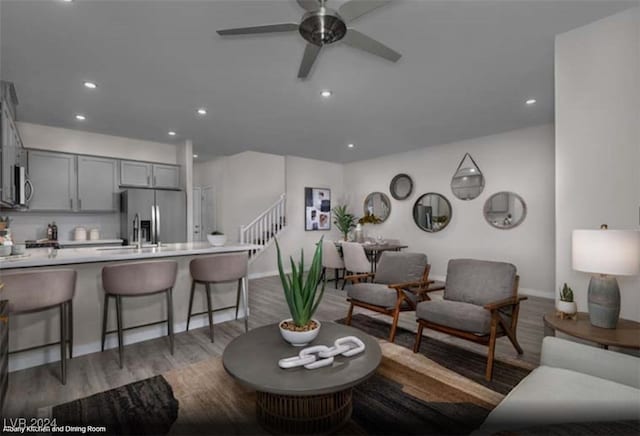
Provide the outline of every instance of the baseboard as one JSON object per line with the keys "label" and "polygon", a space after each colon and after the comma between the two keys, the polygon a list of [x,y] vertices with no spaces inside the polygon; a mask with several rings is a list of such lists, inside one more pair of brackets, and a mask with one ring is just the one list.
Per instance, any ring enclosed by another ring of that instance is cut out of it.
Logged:
{"label": "baseboard", "polygon": [[[9,356],[9,372],[12,372],[49,363],[60,361],[59,346],[55,345],[48,348],[29,351]],[[166,324],[159,324],[128,331],[124,333],[124,345],[132,344],[162,337],[167,337],[167,329]],[[101,343],[98,341],[79,345],[74,345],[73,349],[74,357],[85,355],[101,351]],[[231,308],[214,313],[214,324],[230,321],[235,319],[235,309]],[[205,315],[193,316],[190,323],[190,330],[208,326],[208,320]],[[117,334],[111,334],[106,338],[105,345],[105,350],[115,348],[117,348]],[[186,320],[174,324],[174,332],[178,333],[186,331]],[[244,313],[241,306],[237,319],[242,319]]]}

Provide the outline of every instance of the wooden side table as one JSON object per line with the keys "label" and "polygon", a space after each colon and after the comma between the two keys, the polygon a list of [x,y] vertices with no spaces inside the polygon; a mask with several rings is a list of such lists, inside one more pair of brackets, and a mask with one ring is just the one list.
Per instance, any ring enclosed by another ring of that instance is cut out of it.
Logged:
{"label": "wooden side table", "polygon": [[543,316],[545,336],[554,336],[556,331],[585,340],[596,343],[606,350],[610,346],[626,348],[640,349],[640,323],[633,321],[624,319],[620,319],[616,329],[607,329],[593,326],[590,322],[588,313],[580,312],[577,315],[577,320],[567,319],[561,319],[555,315],[555,311],[547,313]]}

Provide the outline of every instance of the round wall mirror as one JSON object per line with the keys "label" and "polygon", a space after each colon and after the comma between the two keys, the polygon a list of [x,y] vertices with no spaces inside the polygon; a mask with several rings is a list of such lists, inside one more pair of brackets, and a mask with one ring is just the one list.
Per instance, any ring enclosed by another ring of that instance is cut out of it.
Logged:
{"label": "round wall mirror", "polygon": [[483,211],[486,221],[492,226],[499,229],[510,229],[515,227],[522,223],[526,217],[527,209],[526,204],[522,198],[516,193],[503,191],[496,193],[489,197],[485,203]]}
{"label": "round wall mirror", "polygon": [[451,182],[451,188],[454,195],[461,200],[470,200],[474,199],[480,195],[484,188],[485,182],[484,176],[470,154],[466,153],[453,176]]}
{"label": "round wall mirror", "polygon": [[390,201],[387,195],[381,192],[374,192],[369,194],[366,198],[364,202],[364,214],[374,215],[376,217],[380,219],[380,222],[384,222],[390,214],[391,210],[391,206]]}
{"label": "round wall mirror", "polygon": [[442,195],[437,193],[428,193],[421,196],[415,203],[413,209],[413,217],[416,225],[425,231],[433,233],[441,231],[448,225],[451,220],[452,214],[452,208],[448,199]]}
{"label": "round wall mirror", "polygon": [[406,199],[411,195],[413,188],[413,182],[410,176],[406,174],[397,174],[392,180],[390,184],[390,192],[393,198],[397,200],[402,200]]}

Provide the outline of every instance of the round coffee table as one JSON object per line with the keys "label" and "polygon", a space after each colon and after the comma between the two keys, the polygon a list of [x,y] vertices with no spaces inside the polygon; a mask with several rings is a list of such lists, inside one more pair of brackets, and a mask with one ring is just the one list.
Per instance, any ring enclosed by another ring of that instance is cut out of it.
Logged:
{"label": "round coffee table", "polygon": [[301,349],[290,345],[283,340],[277,323],[251,330],[235,339],[224,349],[223,364],[227,372],[242,384],[257,391],[257,415],[259,423],[269,431],[277,433],[297,434],[304,433],[329,433],[348,421],[352,411],[352,388],[373,375],[381,361],[381,349],[376,339],[356,328],[324,321],[318,336],[309,346],[318,345],[332,346],[336,339],[345,336],[355,336],[362,340],[366,347],[365,351],[353,357],[335,356],[332,366],[311,370],[300,367],[283,370],[277,365],[280,359],[297,355]]}
{"label": "round coffee table", "polygon": [[585,340],[597,343],[603,348],[608,349],[609,346],[628,348],[640,349],[640,323],[633,321],[620,318],[616,329],[609,329],[593,326],[590,322],[588,313],[578,312],[576,320],[566,319],[561,319],[555,315],[555,312],[551,312],[544,315],[543,319],[545,332],[545,336],[553,336],[558,331]]}

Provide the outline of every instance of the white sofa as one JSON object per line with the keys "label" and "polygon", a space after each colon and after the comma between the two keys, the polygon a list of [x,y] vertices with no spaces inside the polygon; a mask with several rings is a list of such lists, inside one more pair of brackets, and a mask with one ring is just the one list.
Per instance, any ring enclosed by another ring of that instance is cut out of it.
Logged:
{"label": "white sofa", "polygon": [[636,421],[640,420],[640,358],[594,347],[554,337],[546,337],[543,342],[541,356],[541,364],[517,385],[490,414],[476,434],[489,434],[499,431],[537,428],[569,423],[619,422],[632,420]]}

